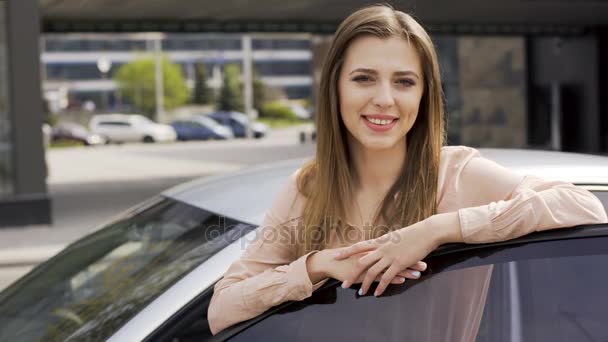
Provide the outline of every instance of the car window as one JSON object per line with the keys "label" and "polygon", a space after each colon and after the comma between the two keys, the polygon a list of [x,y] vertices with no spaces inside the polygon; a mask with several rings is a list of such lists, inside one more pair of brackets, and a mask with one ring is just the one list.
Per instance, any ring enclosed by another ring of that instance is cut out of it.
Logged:
{"label": "car window", "polygon": [[66,340],[93,341],[104,341],[155,298],[189,272],[220,250],[254,228],[207,211],[175,200],[161,197],[150,204],[127,215],[95,233],[69,246],[66,250],[40,266],[27,276],[5,290],[0,296],[0,341],[62,341]]}
{"label": "car window", "polygon": [[209,127],[213,127],[218,126],[218,123],[213,119],[206,116],[198,116],[196,120],[198,121],[199,125],[203,125]]}
{"label": "car window", "polygon": [[103,122],[99,122],[98,125],[103,126],[130,126],[132,125],[128,122],[116,121],[105,121]]}
{"label": "car window", "polygon": [[604,190],[606,191],[597,190],[599,191],[592,191],[592,192],[602,203],[606,211],[608,212],[608,189]]}
{"label": "car window", "polygon": [[488,248],[442,256],[429,259],[429,271],[418,281],[408,281],[403,285],[390,285],[384,296],[377,298],[372,295],[360,296],[356,294],[359,285],[343,290],[337,283],[318,290],[308,299],[279,307],[276,312],[234,336],[230,341],[253,341],[276,340],[303,341],[320,340],[343,341],[488,341],[608,341],[608,327],[605,320],[608,315],[608,273],[604,272],[608,265],[608,236],[531,243],[508,247]]}

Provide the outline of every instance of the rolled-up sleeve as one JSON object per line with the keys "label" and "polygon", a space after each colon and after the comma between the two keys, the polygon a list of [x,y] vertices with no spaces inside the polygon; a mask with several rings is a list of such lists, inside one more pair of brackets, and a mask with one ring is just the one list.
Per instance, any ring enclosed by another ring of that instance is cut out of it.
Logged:
{"label": "rolled-up sleeve", "polygon": [[294,174],[286,187],[277,197],[271,209],[267,212],[263,224],[257,230],[255,241],[247,246],[240,259],[234,262],[225,273],[223,278],[215,284],[213,296],[208,309],[208,319],[211,331],[214,335],[225,328],[242,321],[255,317],[270,308],[286,301],[304,299],[311,296],[312,292],[324,284],[327,279],[312,285],[306,266],[306,259],[316,251],[297,257],[296,235],[297,220],[292,217],[300,213],[302,204],[293,191],[297,191]]}
{"label": "rolled-up sleeve", "polygon": [[470,148],[463,148],[452,158],[451,173],[446,179],[447,192],[444,196],[448,202],[459,207],[458,211],[463,239],[467,243],[483,243],[509,240],[535,231],[589,224],[604,223],[608,221],[603,205],[593,194],[582,188],[566,182],[545,180],[533,175],[522,176],[482,157],[477,150]]}

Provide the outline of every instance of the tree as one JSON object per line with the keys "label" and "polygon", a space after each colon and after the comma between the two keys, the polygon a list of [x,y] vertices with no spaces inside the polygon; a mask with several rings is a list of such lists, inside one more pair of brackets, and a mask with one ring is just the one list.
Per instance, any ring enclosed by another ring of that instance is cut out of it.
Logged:
{"label": "tree", "polygon": [[[156,108],[155,89],[155,59],[151,57],[145,57],[134,61],[124,65],[119,68],[113,78],[118,83],[121,94],[139,109],[149,116],[154,113]],[[163,81],[164,95],[164,105],[166,109],[171,109],[186,103],[190,96],[190,91],[188,88],[180,66],[171,62],[164,56],[162,59]]]}
{"label": "tree", "polygon": [[224,67],[223,81],[217,105],[219,110],[226,111],[243,111],[243,99],[242,88],[240,80],[240,69],[238,65],[232,64]]}
{"label": "tree", "polygon": [[253,106],[260,114],[266,101],[266,86],[260,78],[258,73],[254,69],[253,76]]}
{"label": "tree", "polygon": [[214,94],[212,89],[208,86],[207,81],[207,75],[206,68],[204,64],[196,64],[195,71],[195,85],[193,95],[193,103],[198,104],[211,104],[214,100]]}

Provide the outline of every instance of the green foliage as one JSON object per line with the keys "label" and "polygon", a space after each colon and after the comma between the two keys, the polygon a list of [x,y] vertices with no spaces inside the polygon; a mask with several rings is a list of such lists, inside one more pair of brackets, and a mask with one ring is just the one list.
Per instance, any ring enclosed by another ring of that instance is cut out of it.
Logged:
{"label": "green foliage", "polygon": [[[124,65],[119,68],[113,78],[118,83],[121,94],[137,107],[140,110],[149,115],[155,112],[156,107],[155,90],[155,59],[151,57],[145,57],[134,61]],[[162,59],[163,80],[164,96],[164,108],[169,109],[177,107],[186,103],[191,95],[181,69],[179,65],[171,62],[164,56]]]}
{"label": "green foliage", "polygon": [[204,105],[214,103],[214,96],[213,89],[210,88],[207,83],[207,73],[206,68],[204,64],[197,64],[195,68],[195,85],[192,98],[194,104],[200,104]]}
{"label": "green foliage", "polygon": [[242,89],[240,79],[240,69],[238,65],[233,64],[224,66],[223,84],[220,93],[217,105],[217,109],[224,111],[243,111],[244,109]]}
{"label": "green foliage", "polygon": [[279,102],[271,102],[265,104],[260,112],[260,118],[274,119],[278,119],[290,121],[298,121],[299,119],[293,111],[286,105]]}
{"label": "green foliage", "polygon": [[256,71],[253,71],[253,85],[252,83],[253,90],[253,107],[259,111],[257,112],[261,112],[266,101],[266,85],[264,84]]}

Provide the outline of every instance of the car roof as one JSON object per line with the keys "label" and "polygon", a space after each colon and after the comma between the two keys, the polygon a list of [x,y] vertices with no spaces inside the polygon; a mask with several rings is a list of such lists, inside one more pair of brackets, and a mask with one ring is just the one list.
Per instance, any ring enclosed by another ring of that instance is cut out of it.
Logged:
{"label": "car roof", "polygon": [[101,114],[95,115],[90,119],[93,120],[129,120],[136,117],[142,117],[142,115],[140,114],[126,114],[116,113],[114,114]]}
{"label": "car roof", "polygon": [[[178,200],[248,223],[259,225],[265,212],[290,175],[303,165],[306,159],[296,159],[258,167],[224,176],[216,176],[199,179],[183,184],[165,191],[162,195]],[[212,286],[219,279],[234,260],[240,257],[248,242],[254,241],[256,230],[252,230],[243,237],[218,252],[181,279],[158,297],[122,327],[109,341],[143,340],[199,295]],[[548,179],[558,179],[581,184],[608,184],[608,157],[543,151],[492,149],[479,149],[483,156],[521,173],[532,173]],[[471,246],[459,244],[447,245],[432,254],[437,255],[468,249],[491,248],[495,245],[503,245],[568,238],[576,238],[608,235],[608,226],[581,229],[561,230],[530,234],[521,238],[492,245],[477,245]]]}
{"label": "car roof", "polygon": [[[237,220],[257,225],[261,224],[265,211],[269,208],[277,194],[287,181],[288,177],[305,163],[308,159],[295,159],[241,171],[224,176],[200,178],[165,191],[163,195]],[[547,151],[512,149],[478,149],[483,156],[517,172],[521,174],[533,174],[548,180],[560,180],[582,185],[608,185],[608,157],[573,153]]]}

